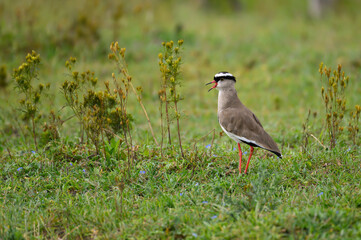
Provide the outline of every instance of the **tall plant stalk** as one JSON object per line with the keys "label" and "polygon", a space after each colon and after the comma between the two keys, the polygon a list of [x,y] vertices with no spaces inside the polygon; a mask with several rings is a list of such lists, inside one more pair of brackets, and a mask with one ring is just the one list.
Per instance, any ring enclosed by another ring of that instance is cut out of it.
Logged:
{"label": "tall plant stalk", "polygon": [[[321,81],[327,86],[322,86],[321,91],[322,97],[324,102],[326,118],[326,124],[329,135],[330,141],[330,149],[334,148],[336,145],[336,141],[341,133],[344,129],[342,122],[345,113],[346,107],[346,99],[344,93],[349,81],[349,77],[344,74],[346,73],[342,70],[342,66],[339,64],[336,71],[335,69],[331,75],[332,70],[331,68],[323,67],[323,63],[321,63],[319,69]],[[322,80],[325,79],[325,81]]]}
{"label": "tall plant stalk", "polygon": [[174,109],[174,113],[177,124],[177,132],[180,151],[183,158],[184,158],[184,153],[181,139],[180,120],[181,116],[178,105],[179,101],[182,100],[178,93],[177,89],[180,85],[180,68],[182,61],[180,54],[180,50],[184,40],[179,40],[177,46],[174,46],[174,42],[172,41],[166,43],[162,43],[164,49],[163,53],[159,53],[159,64],[161,75],[161,88],[159,92],[161,104],[161,116],[163,119],[163,102],[165,106],[165,120],[167,124],[168,136],[169,140],[169,144],[171,144],[171,133],[170,126],[171,122],[168,109],[169,111],[171,104]]}
{"label": "tall plant stalk", "polygon": [[[120,49],[117,41],[116,43],[112,43],[111,48],[112,53],[109,54],[109,59],[113,59],[115,62],[118,69],[120,73],[122,73],[127,82],[127,87],[132,89],[133,93],[135,94],[140,105],[147,120],[149,129],[150,129],[153,139],[157,146],[159,145],[154,133],[150,120],[145,107],[142,101],[142,97],[141,95],[142,91],[142,87],[138,87],[138,92],[135,88],[131,81],[133,79],[132,78],[129,73],[127,68],[127,64],[125,58],[125,48]],[[119,50],[116,49],[118,48]]]}
{"label": "tall plant stalk", "polygon": [[[18,68],[14,69],[13,76],[17,89],[22,93],[24,97],[20,98],[20,109],[23,114],[21,119],[31,126],[28,128],[31,129],[31,134],[33,138],[36,150],[38,150],[38,146],[36,128],[36,122],[41,116],[39,113],[38,107],[40,102],[41,96],[45,87],[41,82],[38,86],[34,86],[33,81],[38,78],[38,67],[40,63],[40,55],[33,51],[32,53],[28,53],[26,57],[26,62],[22,63]],[[51,84],[47,84],[46,87],[48,90]]]}

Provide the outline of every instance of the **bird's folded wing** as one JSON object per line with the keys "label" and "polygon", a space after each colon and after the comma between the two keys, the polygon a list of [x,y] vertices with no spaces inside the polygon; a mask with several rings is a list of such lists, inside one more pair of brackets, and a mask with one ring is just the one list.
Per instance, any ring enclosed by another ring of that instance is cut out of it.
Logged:
{"label": "bird's folded wing", "polygon": [[247,108],[243,106],[242,108],[232,108],[224,109],[219,117],[219,122],[224,129],[229,132],[239,137],[241,141],[247,143],[247,141],[257,146],[265,149],[274,153],[278,156],[281,156],[280,150],[278,149],[277,145],[267,132],[263,129],[262,125],[256,116]]}

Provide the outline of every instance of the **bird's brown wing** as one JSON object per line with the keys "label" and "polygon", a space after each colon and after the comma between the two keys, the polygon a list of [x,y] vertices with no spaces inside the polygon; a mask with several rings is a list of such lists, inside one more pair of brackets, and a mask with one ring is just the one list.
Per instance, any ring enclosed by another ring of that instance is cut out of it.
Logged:
{"label": "bird's brown wing", "polygon": [[[281,157],[281,153],[277,145],[274,141],[264,129],[262,125],[258,119],[249,109],[244,106],[240,108],[228,108],[222,111],[219,117],[219,122],[223,128],[224,128],[229,132],[241,138],[240,140],[248,144],[263,148]],[[244,140],[248,140],[248,142]]]}

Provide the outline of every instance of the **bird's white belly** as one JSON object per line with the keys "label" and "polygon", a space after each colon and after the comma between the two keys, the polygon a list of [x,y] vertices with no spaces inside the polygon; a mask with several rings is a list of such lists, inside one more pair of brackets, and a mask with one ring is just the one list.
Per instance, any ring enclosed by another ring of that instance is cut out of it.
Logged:
{"label": "bird's white belly", "polygon": [[244,142],[249,144],[253,144],[261,148],[265,148],[256,142],[252,140],[250,140],[244,137],[240,136],[238,136],[230,132],[229,132],[220,124],[221,127],[224,132],[232,139],[238,143]]}
{"label": "bird's white belly", "polygon": [[220,125],[222,129],[230,138],[239,143],[241,142],[239,138],[240,137],[238,137],[234,134],[229,132],[221,125]]}

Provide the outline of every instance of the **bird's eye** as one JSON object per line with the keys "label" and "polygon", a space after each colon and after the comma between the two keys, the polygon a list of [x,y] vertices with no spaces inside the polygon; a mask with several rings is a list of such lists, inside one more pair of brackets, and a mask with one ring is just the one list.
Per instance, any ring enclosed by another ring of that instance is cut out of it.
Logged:
{"label": "bird's eye", "polygon": [[220,81],[223,81],[225,79],[221,78]]}

